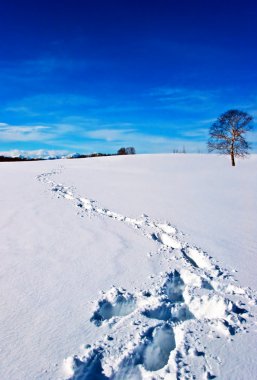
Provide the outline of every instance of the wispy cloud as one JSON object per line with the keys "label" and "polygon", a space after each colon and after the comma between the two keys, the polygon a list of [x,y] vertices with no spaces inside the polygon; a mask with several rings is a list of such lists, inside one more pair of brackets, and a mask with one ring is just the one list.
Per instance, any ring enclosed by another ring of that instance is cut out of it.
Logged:
{"label": "wispy cloud", "polygon": [[[35,142],[38,147],[47,145],[50,146],[60,147],[59,151],[71,152],[78,151],[82,153],[103,152],[115,152],[122,146],[134,146],[138,152],[144,153],[151,152],[172,152],[173,149],[181,149],[184,145],[188,151],[195,151],[200,148],[204,149],[205,143],[202,135],[203,131],[200,129],[194,133],[194,137],[199,137],[197,141],[193,141],[190,132],[181,135],[176,137],[170,137],[159,135],[158,133],[152,134],[148,132],[143,132],[138,129],[131,123],[103,123],[99,120],[95,119],[85,119],[79,118],[76,125],[73,123],[60,123],[47,126],[41,125],[28,126],[20,125],[11,125],[4,123],[0,123],[0,138],[2,142],[20,142],[24,143],[29,142]],[[39,154],[42,155],[41,149]]]}
{"label": "wispy cloud", "polygon": [[248,133],[249,141],[254,144],[256,144],[257,142],[257,131],[255,130],[253,131],[252,131]]}
{"label": "wispy cloud", "polygon": [[209,126],[215,122],[217,118],[207,118],[209,119],[204,119],[199,121],[198,123],[202,125],[209,125]]}
{"label": "wispy cloud", "polygon": [[1,123],[0,126],[0,139],[3,141],[39,141],[43,139],[46,139],[46,137],[49,139],[55,137],[55,135],[54,134],[50,132],[50,127],[46,126],[42,126],[38,125],[34,126],[22,126],[11,125],[3,123]]}
{"label": "wispy cloud", "polygon": [[194,128],[194,129],[183,131],[181,133],[182,136],[187,137],[191,137],[201,139],[205,139],[205,141],[208,137],[209,130],[207,129],[209,128]]}
{"label": "wispy cloud", "polygon": [[23,106],[16,105],[18,106],[13,105],[15,106],[8,106],[3,110],[5,111],[17,114],[20,114],[30,116],[37,116],[38,114],[34,112],[32,112],[30,108]]}
{"label": "wispy cloud", "polygon": [[161,87],[154,89],[150,94],[150,95],[156,96],[161,100],[169,100],[169,99],[177,101],[192,99],[201,100],[205,100],[209,98],[209,94],[208,96],[205,92],[199,90],[195,90],[184,88]]}
{"label": "wispy cloud", "polygon": [[114,104],[110,105],[102,106],[97,107],[96,112],[103,114],[118,114],[127,113],[144,110],[146,108],[141,104],[138,102],[137,104],[133,103],[128,104],[127,100],[126,102],[125,100],[123,104],[115,102],[114,100]]}
{"label": "wispy cloud", "polygon": [[47,143],[55,144],[57,147],[59,139],[67,137],[71,139],[73,135],[80,134],[80,129],[73,125],[64,123],[45,125],[13,125],[5,123],[0,123],[0,139],[3,143],[8,142],[36,142],[39,146]]}
{"label": "wispy cloud", "polygon": [[130,135],[135,133],[136,131],[133,129],[102,129],[98,130],[92,130],[84,133],[89,138],[102,140],[109,142],[114,141],[123,141],[127,139],[125,138],[130,138]]}
{"label": "wispy cloud", "polygon": [[80,107],[85,106],[93,106],[97,105],[97,101],[95,98],[78,94],[70,93],[51,93],[47,94],[39,94],[32,96],[23,98],[6,106],[5,111],[19,113],[32,114],[39,115],[48,110],[49,112],[58,109],[67,112],[67,107],[72,108]]}
{"label": "wispy cloud", "polygon": [[182,150],[183,145],[187,147],[188,151],[196,152],[200,148],[204,150],[206,144],[202,142],[189,141],[188,137],[182,138],[184,137],[176,138],[168,137],[157,135],[159,134],[152,135],[148,133],[143,133],[135,129],[122,129],[118,130],[108,129],[100,129],[96,131],[88,131],[86,135],[93,140],[102,140],[103,144],[112,143],[107,145],[116,150],[122,146],[134,146],[138,151],[143,152],[172,152],[174,148]]}
{"label": "wispy cloud", "polygon": [[207,91],[192,89],[184,88],[160,87],[152,90],[149,94],[152,97],[159,103],[157,108],[168,109],[176,109],[186,111],[199,111],[199,108],[203,109],[207,109],[211,107],[215,98],[216,94],[214,91]]}
{"label": "wispy cloud", "polygon": [[35,79],[39,80],[47,77],[47,76],[58,73],[59,70],[65,71],[84,70],[88,68],[92,63],[85,60],[74,59],[60,58],[53,56],[45,56],[27,60],[21,60],[13,62],[13,61],[0,60],[0,66],[1,70],[0,75],[2,77],[6,76],[9,80],[14,78],[20,82],[27,81],[34,81]]}

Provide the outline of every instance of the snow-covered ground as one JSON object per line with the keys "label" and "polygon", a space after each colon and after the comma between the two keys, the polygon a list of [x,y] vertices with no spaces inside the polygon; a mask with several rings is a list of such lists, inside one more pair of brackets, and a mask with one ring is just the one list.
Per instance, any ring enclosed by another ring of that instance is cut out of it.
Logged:
{"label": "snow-covered ground", "polygon": [[254,379],[257,372],[257,302],[257,278],[256,273],[257,249],[257,155],[238,163],[234,169],[226,157],[187,154],[183,155],[150,155],[32,162],[4,163],[0,165],[1,190],[0,243],[1,256],[0,279],[1,297],[0,301],[1,321],[0,342],[1,348],[0,379],[49,379],[95,380],[112,379]]}

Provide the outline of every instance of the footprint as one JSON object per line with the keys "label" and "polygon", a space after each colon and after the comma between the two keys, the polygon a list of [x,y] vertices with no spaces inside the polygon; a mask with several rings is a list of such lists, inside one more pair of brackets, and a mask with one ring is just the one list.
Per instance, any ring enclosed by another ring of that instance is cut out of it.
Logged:
{"label": "footprint", "polygon": [[179,303],[184,302],[183,292],[185,286],[183,281],[178,271],[176,269],[175,271],[170,273],[167,278],[160,290],[159,293],[167,296],[168,300],[169,300],[173,303]]}
{"label": "footprint", "polygon": [[122,360],[117,371],[111,379],[120,380],[138,380],[142,378],[138,365],[142,365],[146,370],[151,372],[159,370],[165,366],[168,362],[170,354],[176,347],[175,336],[171,324],[165,323],[149,329],[142,338],[142,342],[135,350]]}
{"label": "footprint", "polygon": [[194,316],[189,309],[187,305],[183,304],[183,305],[176,303],[178,304],[176,304],[165,303],[155,308],[151,309],[150,308],[143,311],[142,314],[148,318],[166,321],[169,321],[177,324],[194,318]]}
{"label": "footprint", "polygon": [[142,363],[145,369],[149,371],[156,371],[164,367],[168,363],[170,352],[176,348],[175,336],[172,327],[168,324],[164,324],[156,327],[151,333],[142,355]]}
{"label": "footprint", "polygon": [[186,304],[180,305],[181,304],[176,304],[171,307],[171,321],[175,323],[181,323],[188,320],[194,319],[195,317]]}
{"label": "footprint", "polygon": [[170,225],[168,224],[164,224],[158,223],[154,225],[157,225],[155,226],[161,229],[164,233],[169,234],[174,234],[176,233],[176,229]]}
{"label": "footprint", "polygon": [[101,361],[103,356],[101,347],[91,351],[88,356],[85,360],[75,357],[70,360],[67,360],[67,368],[72,374],[68,380],[108,380],[108,378],[104,375]]}
{"label": "footprint", "polygon": [[158,233],[157,235],[156,233],[157,239],[161,244],[162,244],[168,247],[170,247],[174,249],[181,249],[182,247],[181,242],[174,237],[171,236],[165,233]]}
{"label": "footprint", "polygon": [[155,308],[151,309],[150,308],[143,311],[142,314],[148,318],[154,319],[167,321],[167,320],[171,319],[171,305],[169,304],[163,304]]}
{"label": "footprint", "polygon": [[98,306],[90,320],[92,322],[97,326],[100,326],[105,320],[109,320],[114,317],[122,317],[131,314],[136,308],[136,302],[135,297],[131,294],[122,290],[116,289],[118,288],[113,287],[105,296],[104,298],[98,301]]}

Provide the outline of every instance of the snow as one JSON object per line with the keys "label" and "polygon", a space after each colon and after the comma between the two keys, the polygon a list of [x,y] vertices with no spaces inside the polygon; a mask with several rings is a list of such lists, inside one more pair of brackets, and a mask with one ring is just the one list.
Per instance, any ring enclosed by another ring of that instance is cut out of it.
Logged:
{"label": "snow", "polygon": [[256,265],[257,227],[257,174],[256,170],[257,156],[253,155],[232,168],[227,158],[217,156],[187,155],[151,155],[31,162],[2,163],[0,167],[1,191],[0,245],[1,255],[0,283],[1,291],[1,329],[0,334],[1,356],[0,379],[162,379],[211,379],[250,379],[257,371],[256,323],[257,287]]}
{"label": "snow", "polygon": [[158,240],[163,244],[169,247],[176,248],[181,248],[181,243],[177,240],[165,233],[160,233],[162,234],[158,234]]}

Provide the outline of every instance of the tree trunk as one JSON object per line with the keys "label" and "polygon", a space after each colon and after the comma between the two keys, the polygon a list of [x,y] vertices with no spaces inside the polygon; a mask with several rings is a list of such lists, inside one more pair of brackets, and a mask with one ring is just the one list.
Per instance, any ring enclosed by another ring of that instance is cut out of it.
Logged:
{"label": "tree trunk", "polygon": [[235,166],[235,162],[234,153],[232,150],[231,154],[231,158],[232,166]]}

